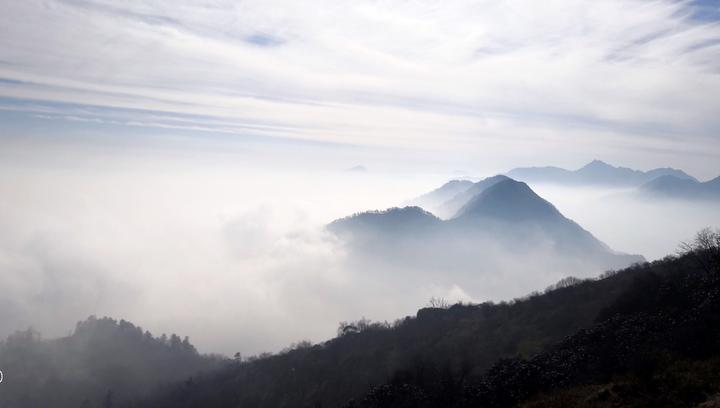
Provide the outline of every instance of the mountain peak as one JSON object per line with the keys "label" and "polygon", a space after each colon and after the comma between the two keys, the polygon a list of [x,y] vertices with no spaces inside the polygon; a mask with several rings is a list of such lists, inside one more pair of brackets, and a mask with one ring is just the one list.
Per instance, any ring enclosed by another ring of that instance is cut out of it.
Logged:
{"label": "mountain peak", "polygon": [[525,183],[508,178],[488,188],[465,205],[459,212],[459,217],[476,216],[498,218],[509,220],[523,220],[553,217],[562,217],[558,210],[550,203],[539,196]]}
{"label": "mountain peak", "polygon": [[341,234],[348,231],[360,231],[377,229],[378,228],[388,233],[396,232],[411,231],[419,227],[429,227],[440,221],[436,216],[417,206],[407,206],[405,207],[395,207],[380,211],[368,211],[354,214],[354,215],[336,220],[329,224],[327,228],[332,232]]}
{"label": "mountain peak", "polygon": [[461,208],[468,203],[475,197],[480,194],[488,188],[496,184],[505,180],[509,180],[510,178],[504,175],[494,175],[496,176],[489,177],[475,183],[472,183],[470,187],[459,193],[442,204],[437,210],[439,215],[448,218],[457,216]]}
{"label": "mountain peak", "polygon": [[589,163],[582,167],[580,170],[594,169],[598,170],[603,169],[614,169],[615,167],[601,160],[595,159]]}

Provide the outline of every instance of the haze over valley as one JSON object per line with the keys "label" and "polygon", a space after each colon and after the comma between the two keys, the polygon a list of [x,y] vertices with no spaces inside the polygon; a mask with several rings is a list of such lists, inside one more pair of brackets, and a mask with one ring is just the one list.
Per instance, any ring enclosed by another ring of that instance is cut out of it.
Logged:
{"label": "haze over valley", "polygon": [[[339,321],[366,317],[375,320],[391,320],[414,311],[432,297],[466,301],[506,300],[539,290],[567,276],[590,277],[634,261],[595,262],[580,254],[558,253],[545,232],[529,236],[522,226],[477,225],[471,238],[465,232],[396,236],[397,226],[390,227],[383,238],[406,246],[406,257],[378,241],[386,255],[356,249],[325,228],[327,224],[355,213],[399,207],[453,179],[453,175],[394,171],[345,172],[347,165],[296,174],[287,169],[245,164],[213,151],[186,157],[137,148],[119,149],[112,157],[93,149],[75,151],[72,163],[59,152],[54,160],[68,164],[62,173],[25,157],[22,164],[9,157],[0,178],[5,199],[3,223],[5,302],[1,329],[5,335],[31,326],[50,337],[63,334],[78,321],[90,315],[123,317],[156,333],[184,333],[201,350],[231,354],[240,351],[247,355],[277,350],[302,339],[319,341],[333,334]],[[530,184],[532,190],[612,250],[654,259],[676,252],[679,241],[691,238],[698,229],[720,222],[717,202],[697,201],[639,200],[627,188]],[[407,240],[418,241],[431,251],[412,246]],[[504,230],[507,236],[501,239],[496,232]],[[405,288],[401,294],[395,289],[402,284]],[[238,323],[227,327],[228,319]]]}
{"label": "haze over valley", "polygon": [[704,407],[720,405],[720,11],[716,0],[491,1],[375,0],[0,0],[0,408],[449,408],[673,406]]}

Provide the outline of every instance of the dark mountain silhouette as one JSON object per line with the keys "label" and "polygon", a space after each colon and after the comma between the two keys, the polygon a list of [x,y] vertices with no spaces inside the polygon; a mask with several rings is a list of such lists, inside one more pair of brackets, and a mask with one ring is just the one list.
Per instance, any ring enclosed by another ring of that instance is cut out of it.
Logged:
{"label": "dark mountain silhouette", "polygon": [[[633,273],[633,279],[620,296],[594,317],[594,324],[529,357],[502,358],[481,375],[475,377],[466,371],[453,373],[438,366],[426,365],[395,374],[390,382],[373,388],[368,394],[347,404],[346,408],[425,407],[564,407],[587,406],[598,407],[643,406],[679,407],[684,406],[713,407],[720,402],[720,256],[720,235],[715,234],[713,246],[696,249],[678,259],[671,258],[622,271],[619,275]],[[528,300],[541,305],[546,294]],[[712,263],[697,262],[701,258],[707,261],[713,259]]]}
{"label": "dark mountain silhouette", "polygon": [[397,264],[431,267],[440,270],[452,265],[456,271],[461,269],[476,270],[483,245],[491,243],[494,249],[500,249],[518,258],[533,258],[541,250],[566,260],[582,261],[589,270],[600,271],[627,266],[644,260],[641,256],[618,253],[612,250],[574,222],[566,218],[551,204],[537,195],[527,184],[510,179],[504,176],[498,176],[479,183],[485,189],[462,207],[455,218],[444,221],[417,207],[395,208],[386,211],[363,213],[335,221],[328,226],[329,230],[346,239],[351,249],[365,256],[387,259]]}
{"label": "dark mountain silhouette", "polygon": [[646,172],[623,167],[615,167],[599,160],[594,160],[581,168],[573,171],[555,167],[536,167],[516,168],[505,174],[516,180],[523,181],[531,184],[536,183],[548,183],[574,185],[595,185],[625,187],[639,186],[659,177],[668,175],[683,179],[698,181],[681,170],[670,168],[658,168]]}
{"label": "dark mountain silhouette", "polygon": [[695,180],[680,178],[673,176],[667,175],[655,179],[641,186],[638,191],[640,195],[647,197],[660,198],[667,198],[687,200],[720,200],[720,177],[704,182],[699,182]]}
{"label": "dark mountain silhouette", "polygon": [[427,308],[392,324],[361,321],[341,324],[336,338],[317,345],[294,348],[278,355],[229,365],[189,384],[181,383],[146,402],[143,406],[159,408],[222,407],[336,407],[361,408],[412,407],[511,407],[524,403],[539,407],[593,406],[598,407],[633,406],[693,406],[714,398],[720,391],[720,260],[718,254],[719,237],[710,263],[696,262],[712,248],[637,266],[590,280],[566,279],[538,294],[501,304],[457,305],[447,308]]}
{"label": "dark mountain silhouette", "polygon": [[472,187],[474,183],[468,180],[451,180],[440,187],[405,203],[405,206],[414,206],[421,207],[436,214],[436,208],[459,194],[464,192]]}
{"label": "dark mountain silhouette", "polygon": [[225,363],[220,358],[200,355],[189,341],[175,335],[156,337],[126,321],[92,317],[85,321],[78,323],[72,335],[57,339],[43,340],[38,333],[31,330],[16,333],[0,344],[0,367],[6,375],[0,387],[0,407],[6,408],[55,407],[125,407],[155,391],[161,386],[187,379],[201,372],[217,368]]}

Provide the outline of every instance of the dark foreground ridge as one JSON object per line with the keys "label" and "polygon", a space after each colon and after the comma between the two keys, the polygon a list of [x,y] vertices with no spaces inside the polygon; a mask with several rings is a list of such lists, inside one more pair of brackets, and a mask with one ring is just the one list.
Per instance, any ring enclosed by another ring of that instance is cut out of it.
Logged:
{"label": "dark foreground ridge", "polygon": [[343,407],[352,408],[411,407],[609,406],[693,406],[715,397],[720,388],[720,271],[697,261],[697,253],[637,266],[594,280],[567,279],[542,293],[508,303],[471,305],[421,309],[415,318],[408,317],[392,324],[363,322],[342,325],[337,338],[314,346],[306,345],[276,356],[230,365],[212,374],[179,385],[146,405],[152,407]]}
{"label": "dark foreground ridge", "polygon": [[441,407],[696,406],[720,397],[720,234],[705,232],[703,245],[694,245],[684,255],[636,266],[590,280],[567,278],[541,292],[508,302],[449,306],[439,303],[393,323],[375,323],[365,320],[340,324],[337,337],[318,345],[302,342],[277,355],[231,360],[200,356],[188,341],[175,336],[156,338],[129,323],[107,319],[91,319],[78,325],[73,335],[55,340],[41,340],[30,331],[13,336],[0,345],[0,365],[11,374],[0,390],[0,407],[152,407],[156,408],[215,407],[339,407],[354,408]]}
{"label": "dark foreground ridge", "polygon": [[501,359],[482,375],[476,377],[469,373],[440,370],[436,367],[419,367],[397,374],[386,384],[374,388],[365,396],[346,404],[347,408],[414,407],[508,407],[517,406],[538,407],[695,406],[708,401],[707,407],[720,403],[720,271],[700,268],[691,255],[628,269],[619,274],[633,274],[632,283],[613,303],[598,314],[594,324],[528,358],[517,357]]}

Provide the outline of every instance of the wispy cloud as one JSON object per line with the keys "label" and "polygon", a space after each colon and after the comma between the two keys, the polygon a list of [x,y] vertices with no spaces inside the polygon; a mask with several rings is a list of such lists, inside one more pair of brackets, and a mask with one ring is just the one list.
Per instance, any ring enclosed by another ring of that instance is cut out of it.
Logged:
{"label": "wispy cloud", "polygon": [[720,157],[717,130],[720,124],[720,25],[712,16],[712,5],[673,0],[580,2],[571,0],[525,1],[376,1],[181,1],[121,2],[76,0],[30,0],[0,4],[0,97],[79,104],[120,109],[138,109],[174,115],[194,115],[197,123],[175,122],[171,126],[212,129],[219,120],[238,135],[262,122],[266,136],[339,143],[462,151],[492,147],[490,141],[518,149],[529,138],[537,143],[553,139],[545,148],[550,156],[560,143],[579,151],[589,147],[687,150],[687,144]]}

